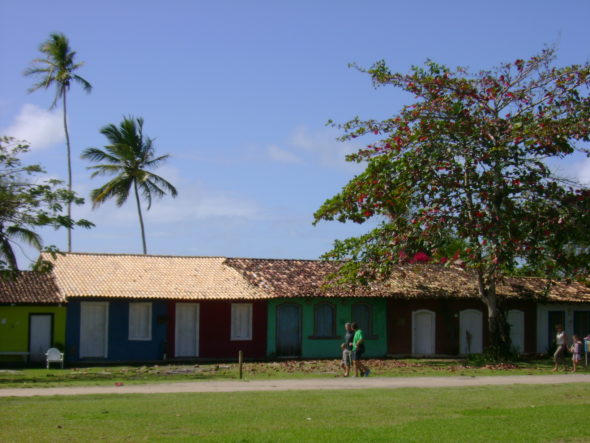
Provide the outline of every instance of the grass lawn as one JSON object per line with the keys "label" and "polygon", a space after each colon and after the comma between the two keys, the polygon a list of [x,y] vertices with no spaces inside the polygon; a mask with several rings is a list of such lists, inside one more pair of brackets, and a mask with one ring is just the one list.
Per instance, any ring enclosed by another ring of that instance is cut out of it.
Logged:
{"label": "grass lawn", "polygon": [[[141,383],[218,380],[235,380],[239,378],[237,364],[184,365],[118,366],[59,369],[0,369],[0,388],[17,387],[44,387],[111,384],[116,382],[133,383]],[[553,366],[549,359],[532,360],[508,365],[484,366],[469,365],[465,360],[454,359],[438,360],[400,359],[371,359],[367,362],[374,376],[401,377],[415,376],[492,375],[531,375],[548,374]],[[244,378],[248,380],[297,378],[339,377],[342,373],[337,360],[292,361],[244,363]],[[582,367],[581,372],[588,371]]]}
{"label": "grass lawn", "polygon": [[495,386],[460,388],[329,391],[250,392],[230,393],[71,396],[34,398],[0,398],[0,437],[2,441],[161,441],[285,441],[395,441],[480,442],[590,441],[590,426],[586,425],[590,410],[590,384],[567,385]]}

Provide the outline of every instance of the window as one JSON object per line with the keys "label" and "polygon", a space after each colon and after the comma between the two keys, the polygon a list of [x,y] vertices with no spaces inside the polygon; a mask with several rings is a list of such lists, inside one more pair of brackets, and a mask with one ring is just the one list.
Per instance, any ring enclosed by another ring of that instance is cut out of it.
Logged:
{"label": "window", "polygon": [[372,326],[372,306],[368,304],[364,303],[357,303],[352,305],[352,309],[351,311],[352,317],[352,321],[357,323],[360,329],[362,330],[365,337],[369,337],[373,335]]}
{"label": "window", "polygon": [[333,338],[335,335],[335,309],[333,305],[329,303],[317,303],[314,308],[314,336],[320,338],[326,337]]}
{"label": "window", "polygon": [[590,311],[574,311],[574,333],[580,337],[581,339],[590,333]]}
{"label": "window", "polygon": [[248,303],[235,303],[231,305],[231,340],[252,340],[252,304]]}
{"label": "window", "polygon": [[147,341],[151,340],[151,333],[152,303],[129,303],[129,340],[143,341]]}

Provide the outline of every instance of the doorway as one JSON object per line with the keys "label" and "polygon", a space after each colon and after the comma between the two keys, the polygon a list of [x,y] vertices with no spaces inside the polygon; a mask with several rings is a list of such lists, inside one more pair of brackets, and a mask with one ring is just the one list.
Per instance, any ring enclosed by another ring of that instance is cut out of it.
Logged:
{"label": "doorway", "polygon": [[465,355],[482,353],[483,349],[482,330],[482,312],[474,309],[468,309],[460,312],[460,354]]}
{"label": "doorway", "polygon": [[286,357],[297,357],[301,356],[301,306],[294,303],[284,303],[277,306],[276,328],[277,334],[277,356]]}
{"label": "doorway", "polygon": [[48,349],[52,347],[53,337],[52,338],[53,324],[53,314],[30,314],[29,319],[29,360],[32,362],[41,362],[45,360],[45,354]]}
{"label": "doorway", "polygon": [[426,309],[412,312],[412,354],[417,355],[431,355],[435,354],[435,313]]}
{"label": "doorway", "polygon": [[175,340],[175,357],[199,357],[199,304],[195,303],[176,303]]}

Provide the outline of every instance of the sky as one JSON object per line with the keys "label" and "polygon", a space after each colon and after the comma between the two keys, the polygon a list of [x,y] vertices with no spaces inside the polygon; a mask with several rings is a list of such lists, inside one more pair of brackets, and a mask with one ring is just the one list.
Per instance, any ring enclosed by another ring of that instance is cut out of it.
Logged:
{"label": "sky", "polygon": [[[313,213],[362,169],[344,161],[344,155],[362,147],[362,140],[355,144],[336,141],[340,131],[325,124],[330,120],[342,123],[355,117],[383,119],[394,115],[409,99],[390,88],[373,88],[369,76],[349,67],[350,62],[366,68],[383,58],[393,71],[405,72],[429,58],[452,67],[464,66],[476,71],[534,55],[548,45],[558,46],[558,65],[584,63],[590,59],[590,2],[583,0],[442,1],[258,0],[241,1],[153,0],[50,1],[4,0],[0,4],[0,58],[0,134],[28,141],[32,149],[23,161],[42,164],[50,177],[66,179],[66,156],[60,106],[49,111],[55,90],[27,92],[34,80],[22,73],[39,54],[38,47],[53,32],[65,33],[78,61],[85,64],[77,72],[94,86],[90,95],[74,84],[68,96],[68,121],[72,145],[74,190],[88,202],[74,209],[73,217],[91,220],[97,226],[91,230],[76,229],[73,233],[73,252],[141,253],[141,241],[136,209],[132,198],[120,209],[110,202],[93,210],[88,198],[90,191],[106,182],[105,178],[90,179],[89,164],[79,156],[88,147],[103,148],[108,142],[99,129],[108,124],[118,125],[125,116],[143,117],[145,135],[155,139],[156,154],[170,154],[169,161],[156,172],[175,185],[180,195],[155,201],[145,216],[148,254],[171,255],[315,259],[329,250],[335,240],[366,232],[369,226],[322,222],[313,227]],[[561,172],[590,184],[590,160],[581,156],[559,166]],[[45,244],[67,249],[66,231],[41,230]],[[21,268],[38,257],[34,250],[24,247],[18,250]]]}

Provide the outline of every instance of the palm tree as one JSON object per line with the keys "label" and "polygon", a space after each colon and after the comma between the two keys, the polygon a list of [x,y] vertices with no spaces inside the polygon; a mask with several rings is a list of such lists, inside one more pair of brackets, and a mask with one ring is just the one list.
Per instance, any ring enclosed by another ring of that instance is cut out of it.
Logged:
{"label": "palm tree", "polygon": [[6,226],[0,221],[0,270],[5,267],[11,271],[17,271],[18,267],[16,255],[13,248],[12,241],[15,240],[19,240],[28,244],[41,251],[42,246],[41,237],[36,233],[31,230],[22,227],[14,226]]}
{"label": "palm tree", "polygon": [[88,148],[82,153],[82,158],[95,162],[103,162],[107,163],[88,167],[94,170],[92,177],[100,175],[117,175],[112,180],[91,192],[91,198],[95,208],[110,198],[115,198],[117,206],[122,206],[127,200],[132,187],[134,192],[140,224],[143,248],[143,253],[147,254],[144,226],[139,191],[147,202],[147,210],[151,208],[152,196],[160,198],[169,193],[172,197],[177,197],[177,191],[173,185],[163,178],[148,171],[164,162],[169,156],[168,154],[158,157],[154,157],[153,139],[143,136],[143,119],[130,116],[124,118],[118,127],[111,124],[102,128],[100,132],[105,135],[111,144],[105,146],[105,150],[94,148]]}
{"label": "palm tree", "polygon": [[[71,146],[67,123],[67,94],[73,82],[80,84],[87,93],[93,88],[89,82],[74,72],[85,63],[74,63],[76,52],[71,50],[68,39],[63,33],[52,33],[47,41],[41,44],[39,50],[46,57],[33,60],[33,65],[24,72],[25,75],[32,75],[42,78],[30,88],[29,93],[42,88],[47,89],[54,85],[56,86],[56,93],[50,109],[54,108],[61,99],[63,107],[63,123],[66,140],[68,176],[68,190],[72,194]],[[68,253],[72,250],[71,228],[68,228]],[[68,205],[67,215],[71,218],[71,201]]]}

